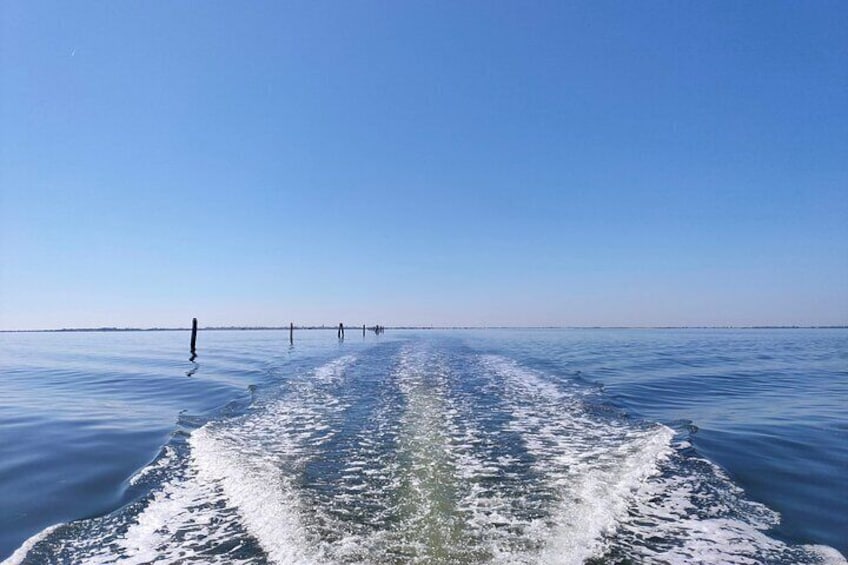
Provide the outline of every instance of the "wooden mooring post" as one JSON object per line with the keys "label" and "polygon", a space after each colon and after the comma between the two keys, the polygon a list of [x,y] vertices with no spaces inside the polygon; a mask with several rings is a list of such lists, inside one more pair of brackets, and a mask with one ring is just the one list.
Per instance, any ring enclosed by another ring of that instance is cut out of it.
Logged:
{"label": "wooden mooring post", "polygon": [[290,324],[290,345],[293,345],[293,332],[294,328],[293,323],[292,321]]}
{"label": "wooden mooring post", "polygon": [[196,353],[196,345],[197,329],[198,325],[197,318],[193,318],[192,323],[192,327],[190,347],[192,355]]}
{"label": "wooden mooring post", "polygon": [[338,339],[340,340],[344,340],[344,328],[343,323],[339,322],[338,335]]}

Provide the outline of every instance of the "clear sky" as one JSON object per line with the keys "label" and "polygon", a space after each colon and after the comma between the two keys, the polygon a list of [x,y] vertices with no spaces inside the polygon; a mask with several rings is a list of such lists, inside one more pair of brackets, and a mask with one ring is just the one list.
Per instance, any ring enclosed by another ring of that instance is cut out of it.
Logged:
{"label": "clear sky", "polygon": [[196,315],[202,325],[316,323],[519,325],[675,325],[848,324],[848,2],[364,2],[46,2],[26,0],[0,4],[0,329],[100,326],[185,326]]}

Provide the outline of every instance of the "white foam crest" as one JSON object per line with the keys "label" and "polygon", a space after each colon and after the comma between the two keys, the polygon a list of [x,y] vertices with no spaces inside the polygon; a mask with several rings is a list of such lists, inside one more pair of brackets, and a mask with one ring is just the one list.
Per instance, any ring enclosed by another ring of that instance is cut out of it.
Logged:
{"label": "white foam crest", "polygon": [[819,558],[823,565],[844,565],[848,564],[848,560],[837,550],[829,546],[821,545],[804,545],[803,548]]}
{"label": "white foam crest", "polygon": [[780,517],[776,512],[759,503],[745,499],[743,490],[731,482],[721,469],[707,460],[675,454],[667,463],[664,474],[649,479],[641,487],[628,519],[621,524],[616,536],[617,544],[645,563],[726,563],[732,565],[745,565],[766,562],[803,563],[846,563],[839,551],[825,546],[791,546],[766,534],[769,529],[778,525]]}
{"label": "white foam crest", "polygon": [[242,522],[251,535],[255,537],[272,562],[281,563],[314,563],[318,561],[310,554],[306,533],[300,519],[301,506],[290,476],[282,472],[274,456],[247,452],[252,450],[241,449],[232,436],[219,436],[213,429],[201,428],[192,435],[191,442],[193,463],[197,469],[197,478],[203,484],[218,484],[225,499],[236,509]]}
{"label": "white foam crest", "polygon": [[[195,468],[188,468],[180,480],[172,480],[164,484],[161,490],[154,492],[150,501],[126,532],[111,544],[101,547],[108,553],[88,555],[87,562],[97,562],[110,555],[122,563],[134,564],[178,560],[211,563],[234,563],[250,561],[238,558],[229,551],[218,554],[211,553],[207,550],[218,546],[241,534],[236,514],[214,483],[207,483]],[[203,433],[202,427],[197,433]]]}
{"label": "white foam crest", "polygon": [[583,393],[577,389],[565,390],[550,382],[537,373],[500,356],[484,356],[481,360],[484,368],[500,380],[513,414],[511,428],[523,438],[528,450],[535,458],[534,468],[556,501],[549,517],[550,521],[538,559],[545,563],[579,564],[591,557],[603,553],[607,537],[625,516],[640,484],[659,471],[658,466],[669,453],[673,431],[663,426],[641,428],[612,420],[602,420],[587,413],[582,403]]}
{"label": "white foam crest", "polygon": [[614,457],[600,457],[590,465],[585,464],[573,466],[558,477],[557,484],[566,488],[559,504],[556,519],[558,523],[555,532],[543,553],[544,561],[550,563],[582,563],[586,559],[598,554],[603,550],[606,537],[614,531],[620,521],[625,518],[635,492],[642,481],[658,472],[658,462],[666,455],[673,432],[665,427],[652,434],[628,438],[628,443],[613,449]]}
{"label": "white foam crest", "polygon": [[21,565],[34,546],[45,539],[58,528],[64,524],[56,524],[48,527],[27,539],[15,552],[3,561],[0,565]]}
{"label": "white foam crest", "polygon": [[352,356],[344,356],[314,370],[313,379],[302,381],[296,393],[281,398],[268,405],[258,406],[235,426],[204,427],[191,436],[192,459],[198,470],[198,477],[205,482],[219,485],[226,498],[237,510],[246,528],[257,540],[272,562],[283,563],[315,563],[319,560],[303,520],[304,508],[294,481],[298,471],[336,431],[330,423],[332,417],[346,407],[325,385],[335,383],[344,377],[345,370],[356,359]]}
{"label": "white foam crest", "polygon": [[129,479],[128,483],[134,486],[150,475],[162,470],[173,464],[176,453],[172,446],[165,446],[162,456],[158,458],[138,471]]}
{"label": "white foam crest", "polygon": [[[557,524],[542,557],[545,563],[582,563],[586,558],[623,550],[627,558],[646,563],[722,563],[742,565],[766,562],[817,563],[830,560],[846,563],[837,550],[821,546],[790,546],[764,533],[779,523],[779,514],[763,505],[746,499],[743,491],[730,480],[719,467],[704,459],[686,458],[672,448],[673,431],[663,426],[641,429],[625,423],[595,419],[580,409],[581,394],[556,388],[535,373],[499,356],[486,356],[483,361],[491,370],[503,376],[508,395],[516,398],[516,425],[560,492],[561,501],[555,517]],[[688,442],[677,442],[678,451],[688,447]]]}
{"label": "white foam crest", "polygon": [[138,564],[156,562],[243,563],[251,561],[232,553],[239,548],[231,542],[244,536],[232,507],[228,506],[216,485],[207,483],[197,477],[196,469],[179,462],[174,458],[162,457],[150,466],[168,472],[169,478],[143,502],[143,508],[136,514],[124,512],[72,523],[68,532],[57,534],[57,539],[51,539],[47,534],[18,550],[25,557],[39,541],[48,541],[47,551],[57,560],[88,564],[117,563]]}
{"label": "white foam crest", "polygon": [[[242,556],[238,550],[255,539],[268,560],[275,563],[310,564],[319,562],[302,520],[303,507],[293,480],[295,472],[312,453],[335,432],[326,420],[344,407],[323,385],[337,381],[354,358],[348,355],[315,369],[311,376],[296,382],[292,394],[254,406],[243,417],[208,424],[194,431],[189,439],[190,454],[187,467],[172,471],[170,479],[151,495],[151,499],[122,536],[110,543],[97,543],[104,551],[88,553],[86,562],[101,562],[109,555],[124,563],[146,563],[160,560],[198,561],[206,563],[235,563],[256,561],[249,551]],[[173,451],[136,475],[136,480],[157,469],[174,463]]]}
{"label": "white foam crest", "polygon": [[315,369],[313,373],[315,379],[322,381],[332,381],[337,380],[344,375],[345,370],[356,360],[356,357],[352,355],[345,355],[327,363]]}

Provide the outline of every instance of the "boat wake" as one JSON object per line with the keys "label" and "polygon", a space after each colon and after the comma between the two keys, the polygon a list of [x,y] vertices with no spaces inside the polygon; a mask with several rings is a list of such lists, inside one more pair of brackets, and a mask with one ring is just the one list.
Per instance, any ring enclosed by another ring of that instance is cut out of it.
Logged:
{"label": "boat wake", "polygon": [[415,341],[383,345],[391,351],[340,357],[302,374],[280,375],[278,386],[261,391],[247,410],[177,434],[154,461],[129,480],[140,494],[134,502],[108,515],[52,526],[29,540],[4,563],[351,563],[846,563],[841,554],[827,547],[789,545],[768,534],[780,519],[775,512],[751,500],[716,466],[697,455],[682,435],[665,426],[634,421],[604,406],[600,391],[577,381],[524,367],[509,358],[466,350],[445,351]]}

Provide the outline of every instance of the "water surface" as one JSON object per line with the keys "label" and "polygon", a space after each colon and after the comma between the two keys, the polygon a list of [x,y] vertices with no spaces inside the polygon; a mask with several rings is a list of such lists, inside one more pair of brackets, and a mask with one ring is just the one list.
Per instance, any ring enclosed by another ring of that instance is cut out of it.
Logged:
{"label": "water surface", "polygon": [[340,344],[332,332],[300,332],[292,348],[284,331],[201,332],[198,358],[188,361],[186,332],[0,334],[0,498],[0,555],[13,563],[83,562],[360,563],[788,563],[845,562],[839,553],[848,551],[848,441],[848,331],[838,330],[493,330],[437,332],[390,332],[381,336],[353,334]]}

